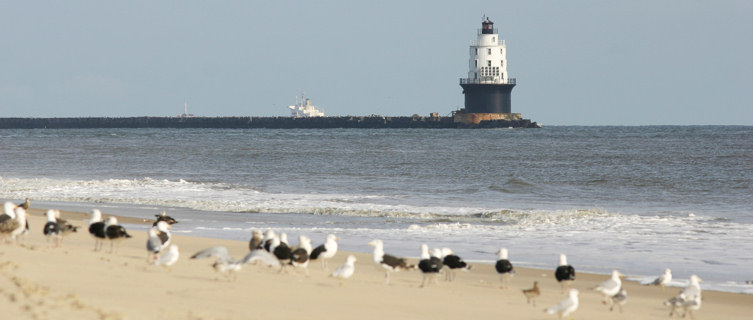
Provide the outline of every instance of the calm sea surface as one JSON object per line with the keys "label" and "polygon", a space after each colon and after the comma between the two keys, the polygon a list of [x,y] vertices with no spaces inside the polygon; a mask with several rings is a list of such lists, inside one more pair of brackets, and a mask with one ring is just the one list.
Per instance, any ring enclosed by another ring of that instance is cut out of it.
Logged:
{"label": "calm sea surface", "polygon": [[299,234],[307,234],[319,244],[327,233],[337,233],[345,250],[368,252],[367,242],[376,237],[384,240],[387,252],[407,256],[418,256],[421,242],[433,247],[449,247],[466,259],[491,262],[498,247],[509,248],[511,261],[522,266],[554,268],[559,253],[567,253],[569,262],[582,271],[607,272],[616,268],[638,280],[650,279],[671,267],[679,285],[693,273],[703,277],[705,286],[722,290],[753,293],[753,287],[743,283],[753,279],[753,234],[753,126],[650,126],[646,127],[545,127],[541,129],[455,130],[331,129],[327,130],[121,129],[0,130],[0,200],[18,201],[29,196],[35,205],[78,210],[101,208],[106,213],[151,217],[164,208],[181,221],[174,232],[247,241],[252,229],[274,228],[288,233],[293,243]]}

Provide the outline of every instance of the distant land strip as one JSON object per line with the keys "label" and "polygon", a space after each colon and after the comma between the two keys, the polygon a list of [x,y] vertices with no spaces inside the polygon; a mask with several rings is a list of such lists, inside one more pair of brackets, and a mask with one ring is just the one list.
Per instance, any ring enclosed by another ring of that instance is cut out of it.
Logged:
{"label": "distant land strip", "polygon": [[452,117],[439,117],[405,116],[390,117],[373,115],[369,116],[305,117],[300,118],[286,117],[136,117],[82,117],[60,118],[0,118],[0,129],[45,129],[106,128],[256,128],[279,129],[298,129],[359,128],[511,128],[536,128],[537,124],[528,119],[483,121],[478,124],[467,124],[455,123]]}

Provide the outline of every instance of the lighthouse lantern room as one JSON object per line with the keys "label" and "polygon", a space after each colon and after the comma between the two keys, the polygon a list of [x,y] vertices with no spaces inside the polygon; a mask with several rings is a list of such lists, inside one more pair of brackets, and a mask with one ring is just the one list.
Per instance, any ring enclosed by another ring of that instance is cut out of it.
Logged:
{"label": "lighthouse lantern room", "polygon": [[477,39],[471,42],[470,49],[469,70],[467,78],[461,78],[460,82],[465,98],[465,114],[473,113],[508,114],[507,116],[498,116],[494,118],[511,118],[511,92],[516,83],[516,78],[510,78],[507,69],[506,49],[505,41],[499,38],[498,30],[494,28],[494,23],[485,16],[482,21],[482,28],[478,30]]}

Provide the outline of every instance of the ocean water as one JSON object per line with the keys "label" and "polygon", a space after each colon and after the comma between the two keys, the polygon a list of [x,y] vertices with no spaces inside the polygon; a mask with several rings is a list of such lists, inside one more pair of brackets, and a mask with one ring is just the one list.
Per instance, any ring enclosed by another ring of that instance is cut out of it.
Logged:
{"label": "ocean water", "polygon": [[180,221],[173,232],[209,237],[248,240],[252,229],[273,228],[288,234],[293,244],[301,233],[321,243],[327,233],[337,233],[345,250],[371,252],[366,243],[375,238],[383,239],[388,253],[416,258],[421,242],[433,247],[449,247],[467,260],[492,263],[499,247],[508,247],[513,264],[554,270],[561,252],[577,270],[604,273],[617,269],[637,281],[648,281],[671,267],[678,287],[693,273],[702,277],[704,288],[753,294],[753,285],[745,284],[753,275],[753,126],[727,126],[567,127],[555,126],[538,129],[460,130],[331,129],[327,130],[128,129],[0,130],[0,201],[31,198],[35,206],[87,211],[97,207],[108,213],[150,218],[163,209]]}

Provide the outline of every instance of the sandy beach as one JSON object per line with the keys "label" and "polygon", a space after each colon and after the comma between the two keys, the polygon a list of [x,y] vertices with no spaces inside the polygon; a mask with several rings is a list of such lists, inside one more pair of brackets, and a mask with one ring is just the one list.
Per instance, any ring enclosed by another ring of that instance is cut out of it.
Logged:
{"label": "sandy beach", "polygon": [[[548,315],[542,310],[565,298],[553,276],[553,270],[541,270],[516,267],[517,272],[508,289],[500,289],[499,280],[491,265],[475,264],[472,271],[458,273],[455,281],[419,288],[422,276],[418,270],[392,273],[390,285],[384,285],[384,273],[376,269],[371,261],[370,248],[365,243],[363,252],[353,254],[358,258],[355,275],[340,286],[338,280],[328,277],[317,261],[309,266],[310,276],[295,272],[279,273],[277,269],[248,265],[238,273],[235,281],[226,279],[211,268],[212,260],[190,260],[193,253],[211,246],[226,246],[232,255],[239,258],[248,252],[248,242],[222,240],[175,235],[172,242],[180,246],[180,260],[170,269],[146,264],[146,231],[130,231],[133,238],[122,241],[116,253],[109,253],[109,244],[100,252],[94,252],[94,241],[87,232],[86,213],[64,212],[62,217],[81,227],[79,232],[66,237],[61,248],[52,247],[42,233],[44,222],[42,210],[33,208],[30,212],[30,233],[17,244],[0,244],[0,307],[4,319],[258,319],[409,319],[557,319],[557,315]],[[609,276],[579,273],[573,287],[580,291],[580,308],[572,315],[577,319],[669,319],[669,310],[661,303],[677,293],[681,288],[658,288],[625,281],[624,286],[628,292],[628,301],[621,313],[602,304],[600,295],[591,289]],[[717,292],[705,290],[702,308],[696,314],[696,319],[753,319],[753,295]],[[529,288],[538,280],[542,291],[535,307],[527,303],[521,289]],[[332,270],[344,261],[348,253],[340,251],[330,264]],[[120,218],[121,222],[140,223],[139,219]],[[313,239],[315,246],[324,239]],[[629,276],[629,270],[620,270]]]}

